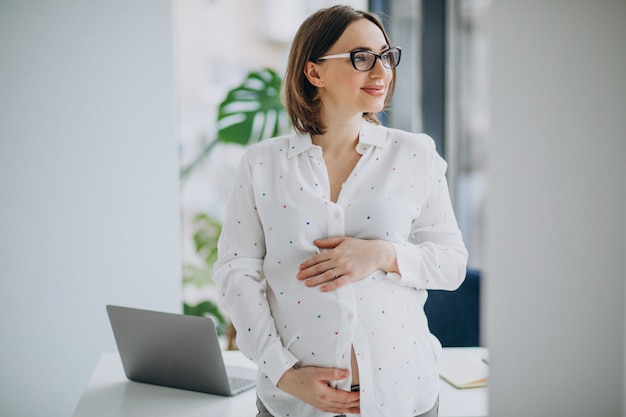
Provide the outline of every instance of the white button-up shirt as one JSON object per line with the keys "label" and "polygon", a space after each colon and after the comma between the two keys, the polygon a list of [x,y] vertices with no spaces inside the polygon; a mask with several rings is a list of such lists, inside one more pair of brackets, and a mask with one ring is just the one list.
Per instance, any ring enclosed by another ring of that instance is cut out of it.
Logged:
{"label": "white button-up shirt", "polygon": [[[351,369],[351,347],[357,357],[361,395],[361,416],[410,417],[429,411],[436,401],[439,383],[437,361],[441,346],[429,330],[423,308],[427,295],[426,289],[456,289],[464,279],[467,255],[452,209],[445,175],[446,163],[436,152],[433,139],[423,134],[411,134],[362,121],[357,150],[361,157],[343,186],[336,203],[332,202],[328,176],[321,148],[313,144],[309,135],[294,134],[263,141],[249,148],[241,161],[231,195],[218,247],[219,253],[214,279],[220,292],[220,304],[237,329],[237,347],[259,365],[258,396],[275,417],[331,416],[276,388],[276,384],[285,371],[295,365]],[[318,287],[309,288],[296,278],[299,264],[319,251],[312,241],[333,236],[388,240],[394,245],[400,274],[380,271],[331,292],[321,292]],[[350,391],[351,378],[335,383],[335,388]]]}

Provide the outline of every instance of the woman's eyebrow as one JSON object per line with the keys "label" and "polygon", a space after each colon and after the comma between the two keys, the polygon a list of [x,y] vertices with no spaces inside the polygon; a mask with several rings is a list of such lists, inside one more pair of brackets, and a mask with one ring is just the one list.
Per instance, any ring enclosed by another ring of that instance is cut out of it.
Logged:
{"label": "woman's eyebrow", "polygon": [[[373,51],[375,50],[371,48],[366,46],[358,46],[349,50],[351,51],[349,52],[356,51]],[[385,51],[385,50],[390,48],[390,46],[386,44],[385,44],[380,48],[380,52]]]}

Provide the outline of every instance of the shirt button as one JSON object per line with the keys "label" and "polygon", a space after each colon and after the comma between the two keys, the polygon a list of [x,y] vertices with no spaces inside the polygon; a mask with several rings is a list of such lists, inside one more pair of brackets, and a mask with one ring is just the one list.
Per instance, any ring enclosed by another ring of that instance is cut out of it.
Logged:
{"label": "shirt button", "polygon": [[334,214],[334,218],[338,219],[341,216],[339,212],[335,212]]}
{"label": "shirt button", "polygon": [[354,316],[353,313],[349,313],[348,315],[348,319],[351,320],[355,317]]}

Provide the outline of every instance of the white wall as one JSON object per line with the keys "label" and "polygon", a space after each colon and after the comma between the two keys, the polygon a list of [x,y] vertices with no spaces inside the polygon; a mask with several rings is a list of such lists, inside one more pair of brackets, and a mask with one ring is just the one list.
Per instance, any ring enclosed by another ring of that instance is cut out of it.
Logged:
{"label": "white wall", "polygon": [[115,349],[104,306],[109,302],[180,312],[180,248],[178,194],[178,161],[174,103],[171,13],[170,0],[149,0],[84,2],[79,0],[49,1],[0,1],[0,416],[70,416],[101,352]]}
{"label": "white wall", "polygon": [[626,2],[622,0],[585,1],[551,0],[514,1],[494,0],[491,20],[492,34],[492,126],[490,142],[490,169],[487,223],[486,300],[488,343],[492,352],[491,416],[623,416],[625,331],[624,306],[625,275],[626,107]]}

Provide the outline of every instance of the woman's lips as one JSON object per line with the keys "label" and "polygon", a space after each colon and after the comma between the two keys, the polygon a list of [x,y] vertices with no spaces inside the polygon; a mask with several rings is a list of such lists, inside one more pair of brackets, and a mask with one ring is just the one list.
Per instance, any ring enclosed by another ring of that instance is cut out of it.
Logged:
{"label": "woman's lips", "polygon": [[377,86],[367,86],[362,88],[363,91],[371,95],[376,96],[383,96],[385,93],[385,87],[376,85]]}

